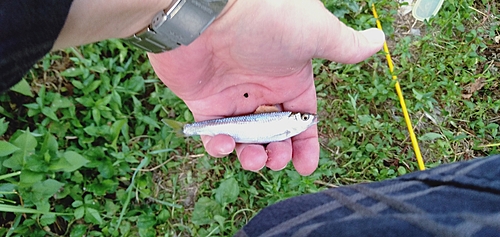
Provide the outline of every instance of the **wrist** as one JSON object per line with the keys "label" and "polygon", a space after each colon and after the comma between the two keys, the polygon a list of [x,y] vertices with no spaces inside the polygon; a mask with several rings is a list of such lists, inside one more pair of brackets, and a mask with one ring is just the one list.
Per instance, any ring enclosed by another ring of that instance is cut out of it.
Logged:
{"label": "wrist", "polygon": [[97,0],[74,0],[64,26],[52,49],[57,49],[86,44],[112,38],[125,38],[139,31],[151,23],[151,19],[161,10],[167,8],[172,4],[173,0],[108,0],[105,4],[101,1]]}

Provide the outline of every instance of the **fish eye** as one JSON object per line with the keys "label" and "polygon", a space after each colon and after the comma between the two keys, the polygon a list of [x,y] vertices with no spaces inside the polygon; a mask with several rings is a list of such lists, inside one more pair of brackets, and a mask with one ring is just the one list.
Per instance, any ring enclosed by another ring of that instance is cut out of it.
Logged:
{"label": "fish eye", "polygon": [[309,114],[302,114],[301,117],[302,120],[305,121],[309,120],[310,116]]}

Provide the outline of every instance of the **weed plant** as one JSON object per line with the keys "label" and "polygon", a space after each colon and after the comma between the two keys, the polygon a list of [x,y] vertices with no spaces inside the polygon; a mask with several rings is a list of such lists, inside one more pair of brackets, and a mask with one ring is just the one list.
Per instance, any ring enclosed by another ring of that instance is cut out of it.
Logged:
{"label": "weed plant", "polygon": [[[357,65],[345,65],[317,59],[313,60],[321,119],[319,125],[321,151],[318,171],[303,178],[290,166],[278,172],[266,170],[256,173],[242,170],[235,155],[220,159],[209,157],[204,150],[199,138],[180,138],[159,121],[164,118],[190,122],[193,118],[186,105],[157,79],[144,53],[127,46],[117,39],[60,51],[45,56],[12,91],[0,95],[0,236],[228,236],[233,234],[263,208],[283,199],[348,184],[384,180],[415,171],[417,166],[396,94],[382,52]],[[377,1],[377,6],[395,63],[396,69],[427,167],[498,153],[500,110],[498,71],[500,64],[500,48],[493,38],[499,35],[499,4],[492,1],[446,1],[438,15],[427,22],[414,22],[409,15],[399,17],[397,1]],[[325,6],[347,24],[357,29],[375,27],[369,2],[324,0]]]}

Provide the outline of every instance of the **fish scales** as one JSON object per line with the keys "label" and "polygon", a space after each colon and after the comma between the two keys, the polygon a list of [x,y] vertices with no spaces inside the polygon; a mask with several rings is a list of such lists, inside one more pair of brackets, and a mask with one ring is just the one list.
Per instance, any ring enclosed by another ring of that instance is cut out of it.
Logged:
{"label": "fish scales", "polygon": [[243,116],[223,118],[204,121],[184,125],[183,132],[186,136],[201,135],[208,135],[213,136],[219,134],[225,134],[234,138],[237,143],[266,143],[283,140],[296,135],[304,131],[309,127],[316,123],[316,115],[305,113],[279,112],[266,113],[254,114]]}

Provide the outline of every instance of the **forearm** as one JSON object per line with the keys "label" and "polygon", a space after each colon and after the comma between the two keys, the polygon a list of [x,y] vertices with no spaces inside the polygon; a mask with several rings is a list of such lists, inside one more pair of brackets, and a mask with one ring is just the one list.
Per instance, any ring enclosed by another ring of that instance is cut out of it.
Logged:
{"label": "forearm", "polygon": [[139,31],[148,25],[155,14],[159,11],[166,8],[171,4],[172,0],[110,0],[106,1],[94,0],[74,0],[65,24],[52,49],[58,49],[90,43],[112,38],[121,38],[128,37]]}

